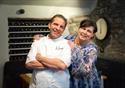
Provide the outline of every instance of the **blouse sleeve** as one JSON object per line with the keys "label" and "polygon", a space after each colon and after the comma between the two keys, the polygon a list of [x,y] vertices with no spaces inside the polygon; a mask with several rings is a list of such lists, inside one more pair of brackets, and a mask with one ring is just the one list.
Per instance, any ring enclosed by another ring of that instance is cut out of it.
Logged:
{"label": "blouse sleeve", "polygon": [[89,63],[94,64],[97,59],[97,54],[98,56],[97,51],[97,49],[95,45],[91,44],[93,45],[89,45],[85,48],[84,52],[85,51],[84,55],[84,59],[86,63]]}

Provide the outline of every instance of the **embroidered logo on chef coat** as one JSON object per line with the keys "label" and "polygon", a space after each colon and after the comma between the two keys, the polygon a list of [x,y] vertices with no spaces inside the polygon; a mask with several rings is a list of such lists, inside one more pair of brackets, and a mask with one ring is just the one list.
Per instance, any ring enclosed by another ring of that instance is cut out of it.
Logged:
{"label": "embroidered logo on chef coat", "polygon": [[64,48],[60,46],[56,46],[56,50],[63,50]]}

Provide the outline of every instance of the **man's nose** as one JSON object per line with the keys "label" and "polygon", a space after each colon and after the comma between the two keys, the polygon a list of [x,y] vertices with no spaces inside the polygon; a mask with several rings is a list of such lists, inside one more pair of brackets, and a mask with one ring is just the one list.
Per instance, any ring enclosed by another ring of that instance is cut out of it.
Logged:
{"label": "man's nose", "polygon": [[60,30],[61,26],[57,26],[57,29]]}

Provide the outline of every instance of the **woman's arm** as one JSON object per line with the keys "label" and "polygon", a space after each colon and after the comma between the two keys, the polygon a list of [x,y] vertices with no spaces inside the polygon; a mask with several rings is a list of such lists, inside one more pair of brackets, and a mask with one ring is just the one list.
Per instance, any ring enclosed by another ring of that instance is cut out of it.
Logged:
{"label": "woman's arm", "polygon": [[33,41],[40,40],[40,38],[44,36],[45,35],[39,34],[37,34],[33,36]]}
{"label": "woman's arm", "polygon": [[87,64],[86,62],[85,64],[85,70],[88,74],[91,70],[92,66],[92,64],[94,64],[97,58],[97,50],[94,48],[90,48],[88,51],[87,56],[86,54],[86,58],[89,59]]}
{"label": "woman's arm", "polygon": [[75,45],[74,42],[73,42],[69,40],[68,39],[68,43],[71,49],[74,48]]}

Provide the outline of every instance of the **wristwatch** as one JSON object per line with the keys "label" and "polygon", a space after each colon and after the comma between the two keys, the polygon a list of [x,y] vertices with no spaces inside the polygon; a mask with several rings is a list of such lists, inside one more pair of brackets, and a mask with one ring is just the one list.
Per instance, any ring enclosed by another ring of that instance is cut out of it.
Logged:
{"label": "wristwatch", "polygon": [[96,22],[97,28],[97,32],[95,34],[97,39],[102,40],[106,37],[108,29],[107,30],[108,26],[107,28],[107,23],[105,19],[103,18],[99,18]]}

